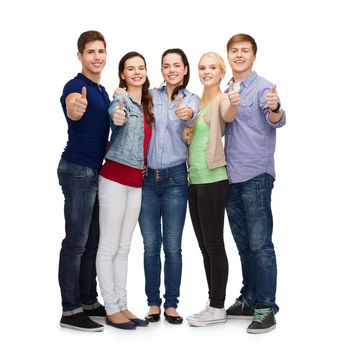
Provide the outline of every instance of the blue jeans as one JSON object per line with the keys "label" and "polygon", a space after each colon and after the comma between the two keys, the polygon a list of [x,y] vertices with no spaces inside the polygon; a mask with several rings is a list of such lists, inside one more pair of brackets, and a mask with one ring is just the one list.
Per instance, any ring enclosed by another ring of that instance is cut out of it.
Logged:
{"label": "blue jeans", "polygon": [[67,162],[61,159],[57,169],[59,181],[61,187],[65,198],[64,205],[65,229],[66,234],[61,246],[59,265],[59,283],[61,291],[63,312],[71,311],[80,312],[82,304],[87,305],[93,305],[97,303],[96,279],[96,270],[95,266],[97,250],[99,238],[99,214],[97,193],[98,189],[98,174],[96,170],[90,168]]}
{"label": "blue jeans", "polygon": [[166,169],[158,170],[148,169],[144,179],[142,191],[142,204],[139,219],[140,229],[143,237],[144,251],[145,289],[149,306],[161,306],[160,289],[161,261],[160,253],[162,243],[165,256],[164,265],[165,300],[164,304],[164,308],[177,307],[179,301],[182,265],[181,242],[186,213],[188,188],[187,169],[185,162],[183,164]]}
{"label": "blue jeans", "polygon": [[227,213],[231,230],[240,255],[243,278],[243,286],[241,290],[241,294],[244,301],[249,305],[254,307],[257,304],[263,304],[273,308],[276,313],[279,309],[275,302],[277,274],[276,258],[274,247],[272,241],[273,221],[271,207],[271,194],[273,187],[274,180],[271,175],[264,173],[245,182],[239,183],[231,184],[226,206]]}

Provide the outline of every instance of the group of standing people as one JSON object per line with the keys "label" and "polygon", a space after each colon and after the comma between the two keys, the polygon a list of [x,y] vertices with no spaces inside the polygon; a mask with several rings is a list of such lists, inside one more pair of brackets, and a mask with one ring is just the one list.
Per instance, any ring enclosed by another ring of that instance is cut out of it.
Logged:
{"label": "group of standing people", "polygon": [[[63,311],[60,326],[87,331],[102,331],[104,326],[96,321],[96,317],[104,317],[108,325],[123,329],[134,329],[160,320],[162,300],[160,293],[162,263],[161,248],[164,252],[164,317],[170,324],[181,324],[184,318],[176,311],[179,301],[182,266],[181,243],[188,199],[191,220],[203,259],[208,289],[208,303],[202,311],[186,318],[191,326],[203,326],[223,322],[228,318],[252,318],[247,331],[251,333],[264,333],[276,327],[275,314],[279,309],[275,301],[277,272],[272,232],[271,193],[275,177],[274,162],[276,128],[285,124],[285,114],[282,110],[275,86],[252,70],[258,47],[251,35],[235,34],[227,43],[227,58],[233,73],[227,91],[221,92],[220,85],[226,71],[224,59],[215,52],[205,53],[200,59],[198,67],[203,90],[201,98],[187,90],[190,74],[190,67],[186,54],[180,49],[169,49],[164,52],[161,59],[161,71],[165,83],[158,89],[149,89],[146,60],[139,52],[129,52],[119,61],[119,85],[111,102],[107,93],[100,83],[101,74],[106,62],[106,43],[102,34],[96,31],[87,31],[78,38],[78,56],[83,70],[65,85],[61,101],[68,127],[68,141],[58,167],[58,177],[64,196],[65,235],[60,253],[59,276]],[[128,257],[132,236],[138,221],[143,239],[144,252],[145,290],[149,310],[143,320],[128,309],[126,288]],[[223,236],[225,208],[241,260],[243,279],[241,294],[232,306],[225,310],[225,297],[228,274],[228,265]],[[104,303],[103,307],[97,300],[96,273]],[[225,134],[225,146],[221,139]]]}

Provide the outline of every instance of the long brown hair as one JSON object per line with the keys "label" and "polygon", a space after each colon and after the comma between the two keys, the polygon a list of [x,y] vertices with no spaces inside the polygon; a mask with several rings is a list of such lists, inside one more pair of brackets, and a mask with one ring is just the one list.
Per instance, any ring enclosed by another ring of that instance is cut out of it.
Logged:
{"label": "long brown hair", "polygon": [[[153,105],[152,98],[149,92],[150,83],[147,75],[146,80],[142,86],[142,97],[141,99],[143,110],[146,116],[147,121],[150,125],[154,122],[155,118],[152,112],[152,107]],[[119,88],[127,88],[126,81],[121,78],[123,72],[125,67],[125,62],[129,59],[135,57],[140,57],[144,62],[145,68],[147,68],[145,59],[139,52],[131,51],[124,55],[121,59],[119,63],[118,69],[119,83]]]}
{"label": "long brown hair", "polygon": [[179,91],[179,90],[184,89],[187,87],[190,77],[190,68],[188,59],[184,51],[178,48],[172,48],[174,49],[169,49],[165,51],[162,55],[161,63],[161,67],[163,64],[163,60],[166,55],[174,53],[179,55],[184,65],[184,67],[187,67],[187,73],[184,77],[182,86],[177,86],[173,91],[172,93],[171,100],[174,100]]}

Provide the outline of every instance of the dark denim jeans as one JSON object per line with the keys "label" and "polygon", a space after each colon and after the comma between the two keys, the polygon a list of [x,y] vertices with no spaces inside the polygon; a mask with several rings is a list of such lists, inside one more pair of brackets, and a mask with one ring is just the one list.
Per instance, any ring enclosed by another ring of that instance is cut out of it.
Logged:
{"label": "dark denim jeans", "polygon": [[59,183],[62,188],[65,199],[64,205],[65,227],[66,234],[61,246],[59,266],[59,283],[61,291],[63,311],[79,311],[82,304],[89,305],[93,305],[97,303],[96,279],[96,270],[95,265],[99,236],[99,214],[97,193],[98,187],[98,174],[96,170],[90,168],[67,162],[61,159],[58,168],[58,173]]}
{"label": "dark denim jeans", "polygon": [[243,286],[241,290],[241,294],[245,302],[251,306],[261,303],[273,308],[276,313],[279,309],[275,302],[277,274],[276,258],[274,247],[272,240],[273,222],[271,207],[271,196],[274,180],[271,175],[264,173],[246,182],[231,184],[226,207],[228,217],[231,230],[240,255],[243,278]]}
{"label": "dark denim jeans", "polygon": [[161,261],[160,253],[162,244],[165,256],[164,265],[165,300],[164,308],[173,307],[177,307],[179,301],[182,265],[181,242],[186,213],[188,186],[186,163],[177,166],[157,171],[149,168],[144,179],[142,191],[142,204],[139,219],[140,229],[143,237],[144,251],[145,289],[149,306],[161,306],[160,289]]}

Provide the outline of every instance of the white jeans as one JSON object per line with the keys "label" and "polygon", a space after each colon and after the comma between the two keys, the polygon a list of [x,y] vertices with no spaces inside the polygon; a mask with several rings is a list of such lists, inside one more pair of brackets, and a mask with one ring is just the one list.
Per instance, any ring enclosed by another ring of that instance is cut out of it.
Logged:
{"label": "white jeans", "polygon": [[141,204],[141,188],[136,188],[123,185],[100,176],[99,179],[99,212],[100,236],[96,262],[96,266],[99,284],[107,315],[115,313],[127,308],[127,293],[126,288],[128,261],[128,256],[132,237],[139,215]]}

